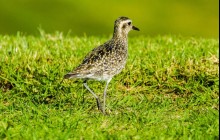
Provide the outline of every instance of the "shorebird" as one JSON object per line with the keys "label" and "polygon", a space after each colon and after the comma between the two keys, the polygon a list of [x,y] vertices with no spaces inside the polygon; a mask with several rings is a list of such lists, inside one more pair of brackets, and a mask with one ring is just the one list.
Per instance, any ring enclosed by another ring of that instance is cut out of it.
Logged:
{"label": "shorebird", "polygon": [[[134,30],[140,31],[139,30],[139,29],[132,24],[132,20],[127,17],[120,17],[115,21],[114,26],[114,31],[112,39],[111,39],[102,45],[99,46],[95,48],[89,53],[86,56],[80,65],[73,70],[73,71],[69,73],[64,76],[64,79],[75,78],[83,79],[83,84],[89,92],[91,92],[94,97],[95,97],[97,104],[99,110],[105,115],[106,94],[108,86],[108,85],[111,80],[115,75],[120,73],[125,66],[128,54],[128,35],[129,31]],[[105,81],[106,83],[104,90],[103,99],[103,107],[101,104],[99,97],[91,90],[87,84],[87,80],[89,80],[89,79],[101,81]]]}

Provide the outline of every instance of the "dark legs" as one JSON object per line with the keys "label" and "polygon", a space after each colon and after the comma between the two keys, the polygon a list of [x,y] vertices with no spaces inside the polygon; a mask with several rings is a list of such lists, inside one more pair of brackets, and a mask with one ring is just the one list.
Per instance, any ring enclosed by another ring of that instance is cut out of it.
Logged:
{"label": "dark legs", "polygon": [[103,111],[102,111],[105,115],[105,108],[106,100],[106,96],[108,85],[111,80],[112,79],[110,79],[106,81],[106,85],[104,90],[103,99],[104,100],[103,103]]}
{"label": "dark legs", "polygon": [[95,97],[97,104],[99,110],[102,111],[103,114],[105,114],[105,108],[106,100],[106,96],[108,85],[111,80],[112,79],[108,79],[106,82],[106,85],[104,90],[103,99],[103,108],[102,106],[99,98],[88,86],[86,82],[86,79],[83,84],[86,88],[86,89],[90,91],[90,94],[91,92],[94,97]]}
{"label": "dark legs", "polygon": [[86,89],[90,91],[96,99],[97,104],[98,108],[98,109],[102,111],[102,108],[99,97],[89,88],[85,80],[83,84],[86,88]]}

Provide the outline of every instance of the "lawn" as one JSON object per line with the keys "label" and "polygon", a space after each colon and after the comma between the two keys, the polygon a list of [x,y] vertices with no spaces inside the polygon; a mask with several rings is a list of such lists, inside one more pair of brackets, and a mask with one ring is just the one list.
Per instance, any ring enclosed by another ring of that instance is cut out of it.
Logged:
{"label": "lawn", "polygon": [[[83,86],[81,80],[63,80],[63,76],[79,64],[87,53],[95,47],[105,42],[111,36],[95,37],[82,37],[63,35],[62,33],[46,34],[42,30],[39,36],[29,36],[18,33],[14,36],[0,35],[0,139],[101,139],[191,139],[202,139],[206,140],[219,139],[219,53],[218,49],[220,40],[203,38],[176,36],[171,35],[163,36],[148,37],[142,36],[129,38],[129,57],[125,69],[110,82],[107,94],[107,104],[106,111],[108,115],[103,115],[97,108],[95,99]],[[88,84],[102,99],[102,94],[104,87],[104,82],[89,81]]]}

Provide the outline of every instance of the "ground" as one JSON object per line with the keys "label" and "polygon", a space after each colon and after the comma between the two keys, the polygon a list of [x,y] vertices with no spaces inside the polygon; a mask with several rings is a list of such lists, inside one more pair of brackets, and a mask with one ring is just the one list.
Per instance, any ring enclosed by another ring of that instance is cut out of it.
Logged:
{"label": "ground", "polygon": [[[129,57],[125,69],[110,82],[107,94],[107,106],[106,110],[108,115],[103,115],[97,108],[95,100],[91,94],[83,87],[81,80],[63,80],[63,76],[70,71],[80,63],[85,55],[95,47],[105,42],[110,37],[78,37],[66,36],[61,33],[50,34],[46,34],[42,31],[40,36],[27,36],[19,33],[15,36],[0,36],[0,137],[2,139],[207,139],[219,139],[219,133],[219,54],[218,50],[219,44],[219,39],[210,39],[191,37],[185,37],[172,35],[149,37],[135,37],[129,38]],[[89,81],[88,84],[102,99],[102,94],[104,87],[104,82]]]}

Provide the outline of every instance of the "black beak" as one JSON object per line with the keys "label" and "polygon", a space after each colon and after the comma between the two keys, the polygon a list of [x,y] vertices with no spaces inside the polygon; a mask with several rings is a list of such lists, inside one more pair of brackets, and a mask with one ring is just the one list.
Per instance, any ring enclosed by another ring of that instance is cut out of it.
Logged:
{"label": "black beak", "polygon": [[140,31],[139,28],[138,28],[134,26],[132,26],[132,29],[135,30]]}

